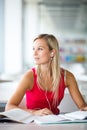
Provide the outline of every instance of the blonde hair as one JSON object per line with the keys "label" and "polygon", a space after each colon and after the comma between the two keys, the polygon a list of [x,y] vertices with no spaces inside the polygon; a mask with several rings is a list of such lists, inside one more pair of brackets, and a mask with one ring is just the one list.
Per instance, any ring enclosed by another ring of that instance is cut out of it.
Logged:
{"label": "blonde hair", "polygon": [[[34,40],[34,41],[38,39],[42,39],[46,41],[44,42],[46,42],[48,47],[50,51],[54,49],[56,51],[55,55],[52,60],[51,63],[50,67],[48,70],[49,72],[46,73],[50,73],[51,71],[53,81],[52,82],[53,87],[52,88],[54,89],[52,89],[54,93],[54,101],[53,99],[54,103],[57,103],[58,99],[58,87],[60,80],[60,62],[59,49],[59,45],[58,40],[55,38],[56,37],[51,34],[41,34],[37,36]],[[38,65],[37,69],[38,81],[40,84],[40,65]],[[49,71],[50,68],[51,70]]]}

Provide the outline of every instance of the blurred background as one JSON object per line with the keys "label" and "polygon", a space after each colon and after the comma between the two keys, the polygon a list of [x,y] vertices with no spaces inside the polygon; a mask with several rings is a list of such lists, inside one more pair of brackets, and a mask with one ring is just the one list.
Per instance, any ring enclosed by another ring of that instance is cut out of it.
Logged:
{"label": "blurred background", "polygon": [[80,89],[83,94],[87,95],[87,0],[0,0],[0,83],[8,81],[12,81],[20,77],[23,73],[34,65],[33,59],[32,56],[32,48],[33,40],[36,36],[37,34],[44,33],[50,33],[56,36],[59,42],[60,50],[60,54],[61,64],[64,68],[68,69],[73,72],[78,82]]}

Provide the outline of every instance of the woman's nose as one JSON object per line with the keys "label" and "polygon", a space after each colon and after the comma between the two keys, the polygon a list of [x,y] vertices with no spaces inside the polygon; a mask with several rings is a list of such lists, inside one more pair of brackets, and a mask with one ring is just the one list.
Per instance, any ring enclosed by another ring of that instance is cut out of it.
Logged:
{"label": "woman's nose", "polygon": [[37,55],[37,50],[34,50],[33,53],[34,56]]}

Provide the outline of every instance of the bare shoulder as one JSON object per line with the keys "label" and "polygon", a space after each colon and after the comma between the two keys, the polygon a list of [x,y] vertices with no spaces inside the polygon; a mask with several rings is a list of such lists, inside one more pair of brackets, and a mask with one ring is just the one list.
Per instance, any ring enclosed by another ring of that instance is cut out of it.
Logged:
{"label": "bare shoulder", "polygon": [[73,73],[68,70],[64,70],[66,71],[66,74],[67,78],[74,78],[75,77]]}
{"label": "bare shoulder", "polygon": [[76,83],[76,79],[73,73],[67,70],[65,70],[66,72],[66,85],[69,86],[71,85],[69,84],[73,84]]}
{"label": "bare shoulder", "polygon": [[24,78],[28,79],[26,78],[31,79],[33,78],[33,73],[32,69],[29,69],[28,71],[24,73],[23,78]]}
{"label": "bare shoulder", "polygon": [[27,89],[31,89],[33,85],[34,78],[32,69],[29,69],[28,71],[24,73],[20,81],[21,84],[27,87],[25,88]]}

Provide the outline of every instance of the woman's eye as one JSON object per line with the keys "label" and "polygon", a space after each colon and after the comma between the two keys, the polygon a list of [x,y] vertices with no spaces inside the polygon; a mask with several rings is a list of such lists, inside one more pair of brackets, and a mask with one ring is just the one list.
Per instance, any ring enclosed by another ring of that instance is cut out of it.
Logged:
{"label": "woman's eye", "polygon": [[43,50],[43,48],[38,48],[38,50]]}
{"label": "woman's eye", "polygon": [[33,49],[34,50],[35,50],[34,46]]}
{"label": "woman's eye", "polygon": [[42,50],[44,49],[40,47],[36,49],[33,47],[33,51],[35,50],[39,50],[37,51]]}

